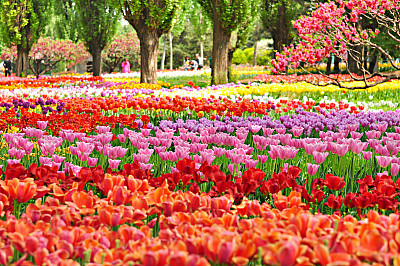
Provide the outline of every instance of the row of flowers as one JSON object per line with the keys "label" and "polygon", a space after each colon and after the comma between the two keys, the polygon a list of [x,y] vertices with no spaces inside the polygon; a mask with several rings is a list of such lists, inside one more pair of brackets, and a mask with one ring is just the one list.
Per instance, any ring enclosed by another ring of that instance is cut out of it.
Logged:
{"label": "row of flowers", "polygon": [[[0,221],[3,229],[1,236],[0,263],[7,266],[12,263],[62,265],[106,265],[136,263],[147,265],[196,265],[225,264],[246,265],[250,262],[273,265],[309,265],[314,264],[327,265],[331,263],[359,265],[363,263],[398,264],[400,245],[398,239],[399,215],[394,213],[386,216],[372,210],[365,214],[367,219],[359,221],[349,215],[342,217],[337,214],[312,214],[302,198],[302,193],[292,190],[286,197],[281,192],[273,195],[269,204],[243,197],[239,203],[231,194],[216,197],[194,191],[170,190],[166,180],[156,187],[149,183],[149,172],[144,170],[137,164],[126,165],[124,172],[104,175],[100,168],[84,168],[77,176],[58,173],[52,168],[45,166],[37,167],[33,165],[26,170],[18,164],[7,168],[4,181],[0,182],[0,202],[2,216],[7,219]],[[190,161],[182,161],[178,166],[177,173],[183,176],[193,174]],[[202,172],[212,178],[218,177],[217,170],[203,165]],[[298,170],[292,167],[284,175],[295,175]],[[336,206],[340,200],[330,198],[328,205]],[[249,172],[249,178],[257,178],[257,169]],[[338,186],[327,177],[328,186]],[[61,185],[49,181],[53,179],[61,180]],[[351,200],[345,199],[346,204],[352,204]],[[366,201],[361,198],[356,203]]]}

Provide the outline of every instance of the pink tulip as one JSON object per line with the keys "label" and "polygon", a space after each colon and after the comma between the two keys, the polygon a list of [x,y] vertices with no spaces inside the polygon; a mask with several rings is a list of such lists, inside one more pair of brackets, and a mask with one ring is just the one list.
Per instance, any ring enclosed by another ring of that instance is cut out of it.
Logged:
{"label": "pink tulip", "polygon": [[376,124],[376,126],[379,132],[382,133],[386,131],[388,124],[386,123],[379,123],[381,124]]}
{"label": "pink tulip", "polygon": [[110,168],[114,170],[117,169],[121,161],[122,160],[114,160],[110,159],[108,160]]}
{"label": "pink tulip", "polygon": [[256,125],[252,125],[251,124],[250,129],[253,134],[256,134],[262,127],[263,126]]}
{"label": "pink tulip", "polygon": [[44,156],[52,156],[54,154],[56,147],[55,143],[53,142],[44,142],[40,144],[40,148]]}
{"label": "pink tulip", "polygon": [[298,137],[303,133],[304,128],[302,127],[293,127],[292,130],[293,136]]}
{"label": "pink tulip", "polygon": [[224,148],[214,147],[213,148],[215,156],[220,157],[224,155],[225,151],[225,150]]}
{"label": "pink tulip", "polygon": [[264,135],[264,136],[268,136],[272,135],[275,130],[276,129],[270,128],[262,128]]}
{"label": "pink tulip", "polygon": [[363,133],[355,132],[356,131],[351,131],[350,134],[353,139],[361,139],[363,135]]}
{"label": "pink tulip", "polygon": [[113,134],[111,133],[105,133],[97,135],[97,139],[103,146],[109,143],[109,141],[110,143],[113,137]]}
{"label": "pink tulip", "polygon": [[48,125],[48,121],[37,121],[37,126],[38,124],[39,129],[43,130],[46,129],[47,125]]}
{"label": "pink tulip", "polygon": [[88,156],[87,161],[89,167],[93,167],[96,166],[98,159],[99,158],[93,158],[89,157]]}
{"label": "pink tulip", "polygon": [[144,137],[148,137],[150,135],[151,129],[144,129],[142,128],[140,129],[142,134]]}
{"label": "pink tulip", "polygon": [[286,128],[284,127],[278,127],[280,128],[276,128],[276,133],[279,134],[285,134],[286,130]]}
{"label": "pink tulip", "polygon": [[258,161],[250,159],[249,160],[245,160],[245,165],[247,169],[255,168],[257,165]]}
{"label": "pink tulip", "polygon": [[370,151],[363,151],[362,154],[363,154],[363,158],[366,160],[370,160],[372,156],[372,152]]}
{"label": "pink tulip", "polygon": [[329,152],[319,152],[315,151],[314,153],[313,151],[313,157],[316,163],[318,164],[322,164],[325,160],[329,154]]}
{"label": "pink tulip", "polygon": [[96,128],[99,134],[102,134],[110,132],[110,127],[108,126],[96,126]]}
{"label": "pink tulip", "polygon": [[343,157],[348,152],[349,146],[345,144],[337,144],[333,147],[335,147],[335,152],[339,157]]}
{"label": "pink tulip", "polygon": [[319,164],[315,164],[307,163],[307,171],[310,176],[314,176],[319,168],[320,165]]}
{"label": "pink tulip", "polygon": [[40,164],[43,165],[50,165],[52,162],[52,158],[44,157],[39,157]]}
{"label": "pink tulip", "polygon": [[7,164],[9,165],[21,163],[19,162],[22,160],[18,159],[13,159],[15,160],[11,159],[7,159]]}
{"label": "pink tulip", "polygon": [[57,155],[53,155],[52,158],[55,163],[60,163],[60,164],[67,158],[63,157]]}
{"label": "pink tulip", "polygon": [[398,175],[399,171],[399,164],[397,163],[393,163],[392,161],[391,166],[391,173],[392,177],[396,177]]}
{"label": "pink tulip", "polygon": [[387,156],[376,156],[377,161],[379,165],[383,168],[384,168],[388,167],[392,160],[392,158]]}
{"label": "pink tulip", "polygon": [[117,136],[119,140],[121,143],[125,143],[127,139],[125,135],[121,134],[120,134]]}
{"label": "pink tulip", "polygon": [[153,164],[148,164],[140,163],[141,169],[144,170],[150,170],[153,166]]}
{"label": "pink tulip", "polygon": [[260,163],[262,164],[266,163],[266,162],[268,158],[268,156],[266,155],[257,155]]}
{"label": "pink tulip", "polygon": [[79,152],[77,147],[71,146],[70,147],[70,151],[72,155],[78,155]]}
{"label": "pink tulip", "polygon": [[359,126],[359,124],[348,124],[347,127],[348,127],[349,131],[353,132],[358,130]]}

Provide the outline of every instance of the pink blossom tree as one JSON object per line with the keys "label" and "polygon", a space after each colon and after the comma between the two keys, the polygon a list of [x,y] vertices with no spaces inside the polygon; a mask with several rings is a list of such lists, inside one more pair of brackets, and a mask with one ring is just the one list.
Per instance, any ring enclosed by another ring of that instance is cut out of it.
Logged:
{"label": "pink blossom tree", "polygon": [[[74,65],[83,61],[88,57],[88,54],[85,47],[82,43],[74,43],[69,40],[56,40],[51,38],[45,37],[47,38],[40,38],[37,43],[34,44],[30,50],[28,59],[29,61],[29,69],[31,69],[34,75],[38,77],[54,69],[59,62],[64,61],[66,62],[66,67],[69,69],[74,66]],[[2,60],[7,55],[9,55],[16,59],[16,47],[12,47],[5,50],[1,56]]]}
{"label": "pink blossom tree", "polygon": [[126,58],[131,58],[139,52],[140,46],[139,40],[136,34],[128,33],[129,34],[120,35],[116,36],[114,40],[108,45],[104,48],[102,55],[103,62],[108,66],[110,74],[114,69],[118,67],[122,62]]}
{"label": "pink blossom tree", "polygon": [[[353,89],[365,89],[393,79],[399,79],[400,75],[396,73],[384,73],[369,67],[367,62],[371,51],[376,51],[385,57],[394,69],[400,70],[393,57],[377,38],[383,35],[400,45],[400,0],[333,0],[327,3],[318,4],[315,10],[310,15],[302,17],[293,23],[299,34],[300,40],[298,44],[285,47],[283,53],[277,53],[277,59],[272,61],[274,72],[284,72],[291,68],[304,68],[302,63],[314,68],[321,74],[329,79],[329,82],[309,81],[317,85],[326,85],[333,84],[342,88]],[[332,54],[339,58],[346,64],[348,73],[353,81],[363,81],[362,85],[353,86],[343,84],[338,75],[325,75],[317,66],[326,58],[330,58]]]}

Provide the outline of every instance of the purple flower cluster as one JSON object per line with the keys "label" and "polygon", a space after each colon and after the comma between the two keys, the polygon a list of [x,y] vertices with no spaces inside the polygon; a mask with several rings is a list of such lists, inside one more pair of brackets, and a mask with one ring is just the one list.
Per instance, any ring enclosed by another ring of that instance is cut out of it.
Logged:
{"label": "purple flower cluster", "polygon": [[248,128],[255,125],[265,128],[285,128],[291,131],[292,128],[300,127],[304,128],[304,133],[309,136],[314,131],[338,131],[343,129],[347,129],[348,125],[353,125],[360,126],[366,130],[372,129],[376,130],[378,124],[387,124],[388,127],[400,126],[400,112],[395,112],[391,111],[385,112],[371,112],[355,114],[350,114],[344,111],[334,112],[330,114],[323,115],[305,111],[301,111],[297,114],[285,115],[278,120],[274,120],[269,116],[244,118],[235,116],[231,117],[223,117],[217,116],[215,121],[204,118],[197,120],[187,120],[179,119],[175,122],[164,120],[160,121],[159,128],[163,130],[167,128],[175,129],[184,128],[194,132],[200,132],[200,128],[215,127],[220,132],[226,132],[231,133],[236,129],[241,127]]}

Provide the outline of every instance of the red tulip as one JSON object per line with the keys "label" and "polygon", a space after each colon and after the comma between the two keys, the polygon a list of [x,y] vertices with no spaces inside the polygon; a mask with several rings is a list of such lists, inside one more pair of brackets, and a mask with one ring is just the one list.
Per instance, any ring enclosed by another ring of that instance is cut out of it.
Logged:
{"label": "red tulip", "polygon": [[345,185],[344,177],[338,177],[331,174],[326,174],[325,177],[326,185],[328,189],[333,190],[341,190]]}
{"label": "red tulip", "polygon": [[325,205],[332,209],[336,210],[341,208],[343,200],[342,196],[335,197],[333,194],[330,194],[328,198],[328,202],[325,203]]}

